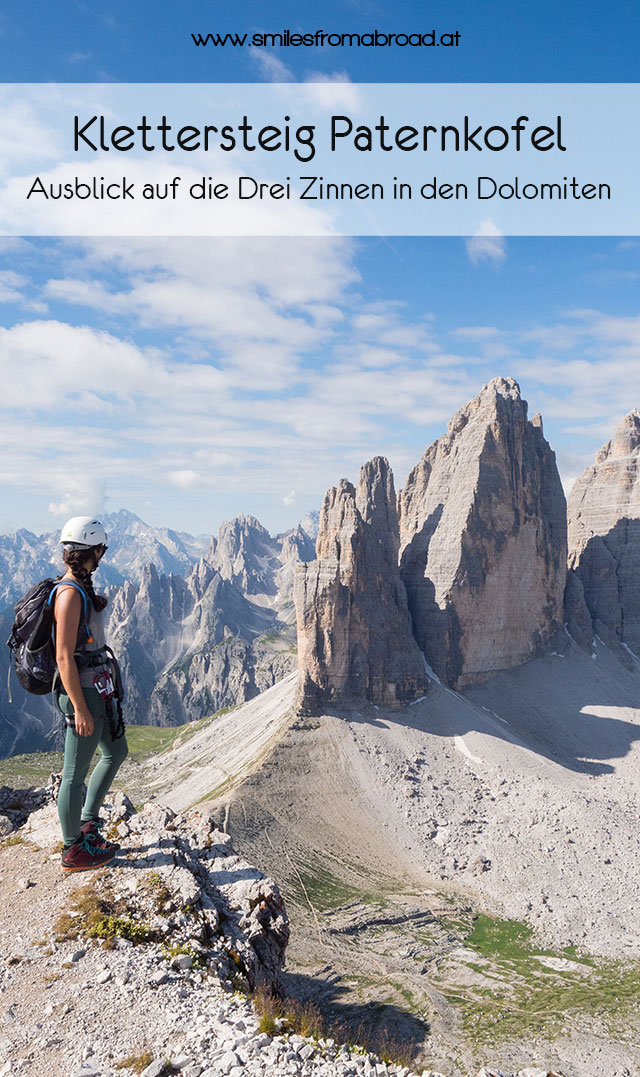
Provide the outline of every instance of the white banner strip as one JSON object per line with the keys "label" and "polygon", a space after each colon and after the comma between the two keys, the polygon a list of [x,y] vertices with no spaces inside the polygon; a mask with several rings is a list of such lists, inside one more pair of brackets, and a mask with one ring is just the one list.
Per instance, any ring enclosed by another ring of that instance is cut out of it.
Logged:
{"label": "white banner strip", "polygon": [[640,235],[640,203],[638,192],[640,90],[638,84],[342,84],[11,84],[0,87],[0,233],[4,235],[627,235]]}

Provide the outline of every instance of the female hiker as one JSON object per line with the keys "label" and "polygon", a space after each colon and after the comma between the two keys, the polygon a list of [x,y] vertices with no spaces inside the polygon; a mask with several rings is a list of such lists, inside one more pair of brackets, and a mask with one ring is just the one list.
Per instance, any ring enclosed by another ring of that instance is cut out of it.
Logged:
{"label": "female hiker", "polygon": [[[110,863],[120,846],[101,838],[99,811],[109,787],[128,751],[120,709],[119,676],[116,663],[104,640],[103,612],[108,599],[95,593],[91,578],[107,548],[105,531],[99,520],[83,516],[71,518],[62,529],[63,560],[67,569],[54,588],[54,608],[56,657],[60,681],[58,701],[67,725],[62,779],[58,799],[58,810],[63,836],[62,870],[68,872],[88,870]],[[90,778],[83,806],[82,787],[96,749],[100,748],[100,757]]]}

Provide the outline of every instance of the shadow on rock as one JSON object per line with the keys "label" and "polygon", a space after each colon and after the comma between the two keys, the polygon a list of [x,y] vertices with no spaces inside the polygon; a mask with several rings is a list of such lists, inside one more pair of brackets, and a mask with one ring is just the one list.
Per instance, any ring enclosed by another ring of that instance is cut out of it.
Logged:
{"label": "shadow on rock", "polygon": [[512,670],[499,673],[489,681],[459,693],[434,683],[424,701],[395,712],[383,712],[362,703],[353,703],[349,715],[351,722],[386,726],[391,723],[447,738],[476,733],[512,746],[531,751],[566,769],[579,773],[600,776],[615,772],[614,762],[627,756],[640,736],[640,725],[612,715],[612,711],[637,707],[640,696],[640,663],[636,661],[633,669],[624,668],[612,651],[600,642],[594,660],[577,646],[561,631],[553,644],[557,651]]}
{"label": "shadow on rock", "polygon": [[283,973],[282,986],[287,996],[295,1000],[312,1015],[317,1010],[322,1028],[321,1034],[343,1042],[356,1044],[376,1054],[408,1064],[419,1055],[430,1033],[430,1025],[392,1003],[373,1000],[360,1002],[353,1002],[353,986],[334,978],[314,977],[296,973]]}

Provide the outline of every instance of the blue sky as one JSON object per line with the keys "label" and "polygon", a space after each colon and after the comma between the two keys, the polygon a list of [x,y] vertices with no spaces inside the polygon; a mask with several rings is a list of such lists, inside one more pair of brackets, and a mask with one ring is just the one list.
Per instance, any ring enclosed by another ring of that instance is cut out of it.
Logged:
{"label": "blue sky", "polygon": [[4,81],[253,81],[263,76],[259,49],[195,49],[189,36],[193,32],[312,30],[364,32],[376,28],[382,31],[461,30],[461,46],[456,49],[346,49],[342,48],[280,49],[274,54],[300,81],[313,72],[331,75],[341,71],[354,81],[449,81],[615,82],[637,81],[640,8],[635,0],[610,0],[606,3],[589,0],[537,0],[529,5],[506,0],[384,4],[376,0],[316,4],[303,9],[298,2],[218,4],[197,0],[158,4],[156,0],[113,0],[99,5],[79,0],[67,0],[60,6],[42,0],[4,0],[1,17]]}
{"label": "blue sky", "polygon": [[428,444],[445,430],[448,418],[494,376],[516,376],[533,413],[540,410],[566,486],[589,464],[619,418],[640,400],[640,316],[637,299],[640,270],[640,241],[614,239],[226,239],[84,239],[78,240],[5,240],[0,246],[0,375],[3,385],[1,410],[0,529],[50,530],[71,513],[128,507],[149,521],[195,532],[215,532],[221,520],[242,511],[254,514],[273,531],[293,526],[343,474],[355,480],[360,465],[377,452],[389,456],[399,487]]}
{"label": "blue sky", "polygon": [[[242,510],[257,515],[273,532],[293,525],[342,474],[356,479],[359,466],[375,452],[389,456],[399,486],[428,443],[442,433],[451,414],[497,374],[517,377],[532,414],[540,409],[566,485],[589,463],[620,417],[640,401],[639,241],[614,239],[391,238],[349,240],[16,239],[0,241],[0,442],[0,530],[50,530],[72,513],[129,507],[148,521],[198,532],[214,532],[222,520]],[[5,1],[0,16],[3,81],[255,81],[327,79],[362,81],[629,81],[637,79],[638,3],[458,3],[385,7],[376,3],[326,4],[303,17],[294,3],[236,5],[233,15],[204,3],[115,2],[99,6],[68,0],[63,20],[59,5]],[[195,49],[191,31],[292,30],[461,30],[459,49]]]}

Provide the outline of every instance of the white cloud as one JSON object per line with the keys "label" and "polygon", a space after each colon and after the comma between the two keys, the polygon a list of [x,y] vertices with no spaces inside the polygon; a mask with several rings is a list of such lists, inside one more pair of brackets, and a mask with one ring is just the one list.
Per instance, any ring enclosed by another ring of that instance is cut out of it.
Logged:
{"label": "white cloud", "polygon": [[49,280],[45,285],[43,291],[48,299],[62,301],[69,304],[84,306],[107,313],[126,313],[129,308],[130,298],[124,293],[116,294],[108,291],[100,281],[70,279]]}
{"label": "white cloud", "polygon": [[[96,401],[103,395],[105,401],[122,399],[137,391],[148,391],[153,395],[164,372],[153,350],[144,351],[107,333],[96,331],[89,327],[73,327],[56,320],[23,322],[10,329],[0,328],[0,376],[3,386],[1,409],[49,410],[66,402],[70,404],[82,393],[94,393]],[[20,379],[13,376],[16,370],[22,371]]]}
{"label": "white cloud", "polygon": [[305,78],[306,88],[305,96],[311,105],[322,110],[344,109],[352,112],[362,107],[363,100],[362,93],[356,84],[352,83],[347,73],[343,71],[331,73],[310,72]]}
{"label": "white cloud", "polygon": [[107,492],[107,485],[104,479],[93,476],[80,474],[63,480],[58,490],[59,501],[50,501],[48,507],[50,513],[54,516],[68,518],[74,515],[99,515],[105,511]]}
{"label": "white cloud", "polygon": [[202,479],[198,472],[192,469],[183,469],[169,472],[167,477],[170,482],[177,487],[183,490],[193,489],[202,484]]}
{"label": "white cloud", "polygon": [[290,82],[295,81],[295,76],[288,66],[272,52],[258,48],[252,50],[251,55],[252,60],[257,66],[261,77],[266,81],[278,83],[279,82]]}
{"label": "white cloud", "polygon": [[[361,462],[378,452],[388,456],[394,466],[409,469],[432,439],[442,433],[450,416],[496,373],[518,377],[533,411],[543,411],[546,435],[558,451],[563,479],[578,475],[622,415],[640,401],[640,317],[612,317],[595,310],[572,310],[550,323],[528,324],[525,330],[492,325],[459,326],[444,333],[431,315],[419,316],[403,302],[371,301],[361,291],[352,241],[248,240],[237,241],[88,239],[48,245],[43,263],[55,266],[44,293],[59,317],[29,320],[0,331],[0,408],[0,482],[13,489],[27,489],[60,515],[101,510],[98,493],[108,483],[112,502],[127,503],[126,491],[162,491],[187,505],[201,489],[238,498],[238,507],[252,510],[252,499],[273,490],[284,509],[315,500],[343,473],[354,477]],[[34,294],[28,270],[36,264],[32,250],[18,252],[0,281],[7,288]],[[60,314],[62,302],[78,306],[83,321],[100,325],[69,325]],[[76,503],[87,491],[97,493],[94,501],[80,509]],[[76,474],[81,460],[84,489],[67,481]]]}
{"label": "white cloud", "polygon": [[506,245],[504,237],[500,231],[490,219],[482,223],[475,234],[465,240],[468,255],[473,265],[485,261],[497,263],[506,260]]}
{"label": "white cloud", "polygon": [[[272,392],[284,392],[300,375],[302,355],[329,345],[346,316],[340,306],[345,290],[359,279],[353,265],[354,247],[350,240],[244,240],[212,242],[174,240],[131,241],[116,246],[112,241],[86,241],[84,262],[74,266],[74,276],[49,280],[43,292],[50,301],[60,300],[118,318],[119,333],[123,324],[176,334],[174,338],[181,355],[181,382],[184,389],[197,378],[212,379],[212,363],[217,367],[219,396],[231,385],[246,385],[248,378]],[[105,287],[104,273],[113,271],[114,263],[125,273],[118,286]]]}
{"label": "white cloud", "polygon": [[19,302],[23,299],[22,288],[27,282],[23,276],[10,270],[0,271],[0,303],[10,303]]}

